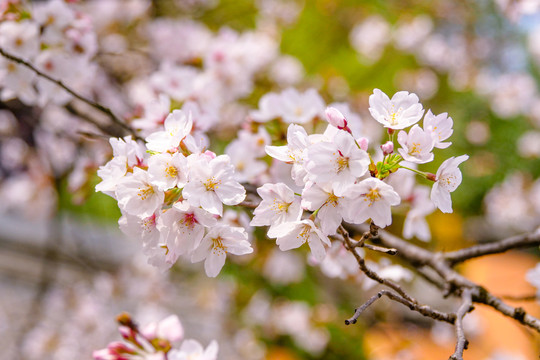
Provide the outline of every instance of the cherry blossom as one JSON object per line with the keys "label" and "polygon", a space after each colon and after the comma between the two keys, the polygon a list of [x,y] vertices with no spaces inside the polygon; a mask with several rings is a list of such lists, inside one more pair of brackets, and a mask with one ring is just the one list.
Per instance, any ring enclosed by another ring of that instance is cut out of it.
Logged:
{"label": "cherry blossom", "polygon": [[205,227],[210,227],[215,225],[217,221],[213,215],[198,207],[192,207],[187,201],[175,203],[171,209],[164,211],[157,221],[157,228],[160,233],[160,238],[164,243],[163,245],[166,249],[165,257],[167,262],[173,264],[181,254],[189,254],[200,244],[205,232]]}
{"label": "cherry blossom", "polygon": [[180,153],[169,154],[168,152],[151,156],[148,160],[148,173],[153,184],[157,186],[159,190],[164,191],[176,187],[182,188],[187,182],[187,178],[188,170],[186,157]]}
{"label": "cherry blossom", "polygon": [[374,119],[386,127],[395,130],[403,129],[413,125],[421,119],[424,112],[422,105],[419,103],[419,99],[415,94],[404,91],[397,92],[391,99],[379,89],[375,89],[373,94],[369,98],[369,110]]}
{"label": "cherry blossom", "polygon": [[429,198],[429,189],[425,186],[418,186],[413,190],[412,197],[412,205],[405,219],[403,229],[403,237],[409,239],[414,236],[423,241],[429,241],[431,238],[431,233],[425,217],[433,212],[436,208]]}
{"label": "cherry blossom", "polygon": [[223,210],[223,204],[230,205],[236,205],[243,201],[245,197],[245,189],[234,178],[234,168],[231,164],[229,156],[225,155],[221,155],[211,160],[197,155],[190,155],[188,159],[190,166],[190,171],[189,180],[183,190],[183,196],[194,206],[200,206],[204,209],[214,214],[222,216]]}
{"label": "cherry blossom", "polygon": [[266,146],[265,149],[268,155],[278,160],[285,162],[292,163],[291,175],[296,184],[300,186],[304,184],[307,173],[303,166],[305,151],[309,143],[308,135],[304,128],[298,125],[292,124],[288,126],[287,135],[287,145],[281,146]]}
{"label": "cherry blossom", "polygon": [[219,273],[224,265],[227,253],[238,255],[250,254],[253,250],[249,242],[247,241],[248,237],[245,229],[237,227],[233,227],[222,225],[218,225],[211,228],[207,235],[203,238],[199,246],[193,252],[191,256],[191,261],[194,262],[205,260],[204,268],[208,277],[216,277]]}
{"label": "cherry blossom", "polygon": [[300,220],[302,214],[302,210],[299,197],[295,196],[294,192],[286,185],[281,182],[276,184],[266,184],[256,190],[262,200],[254,211],[254,216],[250,223],[253,226],[277,225],[282,223]]}
{"label": "cherry blossom", "polygon": [[338,192],[342,193],[344,188],[366,173],[370,162],[368,154],[363,150],[359,149],[353,137],[348,133],[344,131],[339,131],[335,136],[332,142],[320,142],[308,147],[306,163],[305,167],[311,180],[315,182],[325,183],[331,181],[336,183]]}
{"label": "cherry blossom", "polygon": [[462,162],[466,161],[469,157],[468,155],[462,155],[458,157],[451,157],[443,162],[437,171],[435,178],[435,182],[432,188],[430,197],[434,204],[444,213],[452,213],[452,203],[450,193],[454,191],[461,183],[462,179],[462,174],[458,167]]}
{"label": "cherry blossom", "polygon": [[216,341],[211,342],[205,350],[199,342],[195,340],[189,339],[185,340],[179,350],[174,350],[170,352],[168,359],[171,360],[216,360],[218,351],[218,345]]}
{"label": "cherry blossom", "polygon": [[137,167],[135,167],[132,174],[121,179],[116,187],[115,193],[120,209],[129,214],[144,217],[149,217],[162,205],[164,198],[164,193],[157,188],[157,186],[153,185],[147,172]]}
{"label": "cherry blossom", "polygon": [[434,141],[431,134],[421,129],[418,125],[414,125],[410,130],[408,134],[404,131],[400,131],[398,135],[398,141],[402,148],[398,149],[398,151],[405,161],[422,164],[433,161],[434,156],[431,152],[434,146]]}
{"label": "cherry blossom", "polygon": [[378,227],[386,227],[392,223],[391,207],[400,204],[401,200],[398,194],[394,191],[392,187],[384,182],[376,178],[369,178],[351,186],[344,192],[344,196],[351,201],[349,205],[345,220],[354,223],[361,223],[370,218]]}
{"label": "cherry blossom", "polygon": [[429,109],[424,118],[423,122],[424,130],[430,133],[433,139],[434,143],[434,147],[442,149],[448,148],[452,143],[443,141],[447,139],[452,135],[453,131],[452,127],[453,125],[453,121],[451,117],[449,117],[447,113],[442,113],[438,115],[431,114],[433,113]]}
{"label": "cherry blossom", "polygon": [[164,131],[160,131],[150,134],[146,139],[146,147],[150,150],[160,152],[164,152],[171,149],[177,148],[182,140],[191,132],[193,123],[192,121],[191,114],[186,114],[180,110],[175,110],[166,117],[164,124]]}
{"label": "cherry blossom", "polygon": [[303,93],[298,92],[295,88],[289,88],[278,94],[268,94],[262,97],[259,103],[260,110],[251,113],[251,117],[255,120],[261,122],[266,122],[274,118],[282,118],[284,122],[289,123],[304,124],[318,117],[322,118],[324,113],[324,102],[316,90],[310,89]]}
{"label": "cherry blossom", "polygon": [[347,205],[342,201],[344,196],[337,196],[335,192],[337,185],[336,183],[328,183],[324,184],[311,184],[311,186],[306,186],[302,194],[302,206],[307,209],[313,211],[318,210],[317,217],[320,222],[320,227],[323,233],[327,235],[334,235],[344,216],[347,210]]}
{"label": "cherry blossom", "polygon": [[330,242],[327,236],[322,233],[315,225],[312,220],[297,220],[299,221],[288,222],[274,226],[268,231],[268,236],[272,238],[277,238],[276,243],[282,251],[284,251],[300,247],[303,244],[307,242],[315,259],[321,261],[324,259],[326,252],[325,248],[323,244],[330,246]]}

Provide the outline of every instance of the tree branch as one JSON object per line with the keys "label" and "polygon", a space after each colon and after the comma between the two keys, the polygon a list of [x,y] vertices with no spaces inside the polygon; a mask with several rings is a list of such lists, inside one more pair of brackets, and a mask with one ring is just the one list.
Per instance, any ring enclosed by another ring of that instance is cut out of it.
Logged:
{"label": "tree branch", "polygon": [[454,354],[449,357],[449,360],[463,360],[463,354],[464,350],[468,348],[469,343],[465,336],[463,325],[463,319],[467,313],[473,309],[472,304],[472,295],[470,289],[465,289],[462,294],[462,302],[456,313],[456,317],[455,328],[457,341]]}
{"label": "tree branch", "polygon": [[470,247],[455,251],[444,253],[444,259],[452,265],[474,258],[492,254],[502,253],[512,249],[524,248],[536,246],[540,245],[540,231],[528,234],[524,234],[512,237],[499,241],[491,243],[475,245]]}
{"label": "tree branch", "polygon": [[[137,135],[134,130],[114,114],[111,109],[102,105],[79,94],[67,86],[60,80],[54,78],[38,69],[29,62],[21,58],[7,52],[2,48],[0,48],[0,54],[7,59],[24,66],[33,71],[38,76],[56,84],[74,97],[103,113],[110,118],[113,123],[119,126],[128,132],[137,139],[141,139]],[[115,134],[110,134],[113,136],[118,136]]]}
{"label": "tree branch", "polygon": [[370,305],[383,296],[385,296],[392,300],[400,303],[408,307],[412,310],[418,312],[423,315],[440,321],[444,321],[454,325],[456,318],[455,314],[443,313],[432,309],[428,306],[424,305],[419,305],[408,300],[407,299],[388,290],[381,290],[360,307],[355,310],[355,314],[349,319],[345,320],[345,324],[347,325],[356,323],[358,318],[362,312],[370,306]]}
{"label": "tree branch", "polygon": [[[414,266],[424,265],[430,267],[438,273],[444,281],[444,285],[446,289],[446,295],[460,295],[466,289],[471,289],[471,293],[473,302],[487,305],[504,315],[513,318],[522,324],[534,329],[540,333],[540,320],[526,313],[524,309],[519,307],[515,308],[505,303],[499,298],[492,294],[484,288],[461,275],[452,268],[449,262],[445,260],[445,253],[434,253],[419,247],[385,231],[379,231],[379,239],[384,246],[391,247],[397,249],[398,253],[397,255]],[[506,247],[511,248],[509,244],[523,244],[517,240],[518,236],[507,240],[502,240]],[[354,226],[358,232],[362,232],[365,226]],[[520,239],[530,238],[527,236],[521,236]]]}
{"label": "tree branch", "polygon": [[403,297],[413,303],[417,302],[411,297],[397,284],[389,280],[380,277],[378,274],[367,267],[363,258],[357,253],[353,244],[346,229],[341,225],[340,226],[337,231],[342,235],[347,249],[353,254],[357,261],[359,265],[361,271],[365,273],[368,277],[380,283],[389,287],[394,290]]}

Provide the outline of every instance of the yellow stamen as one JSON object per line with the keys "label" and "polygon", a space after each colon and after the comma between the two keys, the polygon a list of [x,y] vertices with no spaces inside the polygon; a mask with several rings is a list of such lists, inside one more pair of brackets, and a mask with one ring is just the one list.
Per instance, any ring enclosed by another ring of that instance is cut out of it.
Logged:
{"label": "yellow stamen", "polygon": [[302,243],[304,243],[308,241],[310,233],[310,226],[305,224],[302,230],[297,237],[298,238],[302,238]]}
{"label": "yellow stamen", "polygon": [[225,253],[227,249],[226,248],[223,244],[223,239],[219,236],[216,238],[212,239],[213,241],[213,247],[212,251],[215,253]]}
{"label": "yellow stamen", "polygon": [[152,186],[148,184],[146,188],[139,188],[139,191],[137,195],[142,199],[140,200],[145,200],[150,196],[154,194],[154,190]]}
{"label": "yellow stamen", "polygon": [[344,157],[340,155],[337,159],[336,161],[337,165],[337,171],[338,173],[342,171],[346,168],[348,168],[349,160],[347,157]]}
{"label": "yellow stamen", "polygon": [[213,191],[217,189],[218,189],[218,185],[219,185],[221,181],[220,180],[216,180],[215,177],[212,177],[208,179],[207,180],[204,184],[205,187],[207,191]]}
{"label": "yellow stamen", "polygon": [[166,176],[173,178],[176,178],[178,174],[178,170],[174,166],[170,166],[165,169]]}
{"label": "yellow stamen", "polygon": [[327,203],[335,207],[338,205],[338,199],[339,199],[335,194],[331,193],[330,193],[328,198]]}
{"label": "yellow stamen", "polygon": [[420,148],[420,144],[418,143],[413,143],[411,148],[409,150],[409,155],[420,154],[421,149]]}
{"label": "yellow stamen", "polygon": [[365,200],[365,201],[369,201],[371,203],[367,206],[370,206],[375,202],[381,199],[381,196],[378,188],[372,188],[368,193],[364,194]]}
{"label": "yellow stamen", "polygon": [[276,200],[274,200],[272,205],[271,207],[276,213],[287,212],[288,210],[288,209],[292,203],[280,202],[279,202]]}

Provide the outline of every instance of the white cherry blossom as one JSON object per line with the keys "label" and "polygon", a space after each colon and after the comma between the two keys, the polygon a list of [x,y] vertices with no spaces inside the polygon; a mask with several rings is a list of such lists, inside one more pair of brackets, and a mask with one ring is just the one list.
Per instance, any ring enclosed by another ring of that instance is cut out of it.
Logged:
{"label": "white cherry blossom", "polygon": [[193,124],[191,114],[187,114],[180,110],[175,110],[166,117],[164,124],[164,131],[160,131],[150,134],[146,139],[147,144],[146,145],[149,150],[160,152],[164,152],[178,147],[183,139],[191,132]]}
{"label": "white cherry blossom", "polygon": [[411,197],[411,208],[408,212],[403,225],[403,237],[409,239],[414,236],[423,241],[429,241],[431,238],[431,233],[425,217],[433,212],[436,208],[429,198],[429,188],[425,186],[417,186],[413,191]]}
{"label": "white cherry blossom", "polygon": [[453,132],[453,121],[451,117],[449,117],[447,113],[442,113],[438,115],[434,115],[429,109],[424,118],[423,122],[423,126],[425,131],[430,133],[433,139],[434,143],[434,147],[442,149],[447,148],[453,143],[450,142],[442,142],[451,136]]}
{"label": "white cherry blossom", "polygon": [[452,192],[461,184],[462,178],[462,174],[458,167],[462,162],[466,161],[469,157],[468,155],[463,155],[458,157],[451,157],[443,162],[437,171],[434,184],[432,188],[430,197],[434,204],[444,213],[453,213],[450,192]]}
{"label": "white cherry blossom", "polygon": [[323,233],[327,235],[334,235],[339,225],[341,224],[343,217],[347,210],[346,204],[342,201],[344,196],[339,196],[335,194],[336,183],[327,183],[325,184],[312,184],[306,187],[302,193],[302,206],[308,210],[313,211],[319,209],[317,216],[320,222],[320,226]]}
{"label": "white cherry blossom", "polygon": [[133,174],[123,178],[117,185],[115,193],[118,200],[118,204],[121,210],[129,214],[145,218],[151,216],[156,210],[162,206],[164,199],[164,193],[157,188],[157,186],[153,185],[147,172],[137,167],[133,169]]}
{"label": "white cherry blossom", "polygon": [[131,136],[126,136],[123,138],[111,138],[109,142],[113,150],[113,157],[123,157],[126,159],[128,167],[138,166],[144,163],[147,156],[146,150],[143,144],[133,140]]}
{"label": "white cherry blossom", "polygon": [[346,221],[354,223],[362,223],[370,218],[378,227],[386,227],[392,223],[391,206],[395,206],[399,204],[401,200],[399,196],[390,185],[376,178],[368,178],[356,184],[350,186],[344,194],[346,198],[350,199]]}
{"label": "white cherry blossom", "polygon": [[164,191],[176,187],[182,188],[187,183],[188,171],[187,159],[180,153],[169,154],[168,152],[151,156],[148,161],[148,173],[153,184],[157,185],[160,190]]}
{"label": "white cherry blossom", "polygon": [[258,105],[259,109],[250,112],[250,117],[254,120],[262,123],[267,122],[275,118],[279,117],[280,96],[275,93],[269,93],[262,96],[259,101]]}
{"label": "white cherry blossom", "polygon": [[169,360],[216,360],[218,352],[218,344],[214,339],[205,350],[198,341],[190,339],[186,339],[182,344],[179,350],[174,349],[169,352],[168,357]]}
{"label": "white cherry blossom", "polygon": [[430,133],[421,129],[418,125],[414,125],[410,130],[408,134],[404,131],[400,131],[397,138],[399,144],[403,147],[397,150],[400,153],[404,160],[415,163],[422,164],[432,161],[434,157],[432,150],[434,145],[434,141]]}
{"label": "white cherry blossom", "polygon": [[369,98],[369,110],[374,119],[388,128],[396,130],[403,129],[416,123],[421,119],[424,112],[422,105],[419,103],[419,99],[417,95],[403,91],[397,92],[391,99],[379,89],[375,89],[373,94]]}
{"label": "white cherry blossom", "polygon": [[228,145],[225,152],[230,158],[235,170],[235,179],[239,182],[244,182],[257,183],[257,179],[266,171],[268,166],[265,162],[256,159],[256,154],[253,150],[251,144],[239,140],[235,140]]}
{"label": "white cherry blossom", "polygon": [[33,59],[38,54],[40,49],[39,38],[39,27],[35,22],[28,20],[24,20],[19,22],[7,21],[0,23],[0,47],[9,52],[17,56],[19,56],[27,60]]}
{"label": "white cherry blossom", "polygon": [[227,253],[238,255],[242,255],[252,253],[253,249],[248,241],[248,236],[244,228],[237,227],[233,227],[226,225],[218,225],[211,228],[207,235],[204,237],[198,247],[192,252],[191,259],[192,262],[198,262],[205,259],[204,265],[207,276],[212,277],[216,277],[219,273],[224,265]]}
{"label": "white cherry blossom", "polygon": [[192,206],[186,201],[176,203],[171,209],[165,211],[159,218],[157,224],[157,228],[161,234],[161,238],[166,248],[166,260],[171,263],[174,263],[180,255],[191,253],[200,243],[204,235],[205,227],[210,227],[215,225],[217,221],[213,215],[198,207]]}
{"label": "white cherry blossom", "polygon": [[267,154],[276,159],[285,162],[294,164],[291,171],[291,176],[297,185],[300,186],[304,184],[307,173],[303,166],[304,161],[305,151],[310,142],[307,133],[303,127],[299,125],[292,124],[288,126],[287,137],[287,145],[281,146],[266,146],[265,149]]}
{"label": "white cherry blossom", "polygon": [[176,315],[170,315],[164,319],[146,324],[141,330],[141,334],[147,339],[151,340],[158,339],[164,339],[170,342],[174,342],[182,340],[184,335],[184,330],[182,325],[179,319]]}
{"label": "white cherry blossom", "polygon": [[289,88],[278,94],[270,93],[262,97],[259,103],[260,110],[251,112],[250,116],[256,121],[261,122],[266,122],[274,118],[282,118],[284,122],[289,123],[305,124],[317,117],[323,118],[325,105],[323,100],[315,89],[309,89],[303,93],[293,88]]}
{"label": "white cherry blossom", "polygon": [[147,217],[142,218],[137,216],[130,215],[126,213],[122,215],[118,222],[121,230],[125,235],[135,239],[141,240],[143,244],[153,244],[159,242],[160,234],[156,226],[158,216],[155,213]]}
{"label": "white cherry blossom", "polygon": [[330,246],[330,242],[327,236],[322,233],[315,225],[312,220],[306,219],[307,220],[302,220],[280,224],[272,227],[268,232],[268,236],[272,238],[277,238],[276,243],[282,251],[284,251],[300,247],[303,244],[307,242],[313,256],[317,261],[321,261],[324,259],[326,252],[324,244]]}
{"label": "white cherry blossom", "polygon": [[115,192],[117,185],[120,181],[126,174],[128,169],[128,159],[124,156],[116,156],[104,165],[98,169],[97,174],[102,180],[101,182],[96,185],[95,190],[103,193],[114,198],[116,198]]}
{"label": "white cherry blossom", "polygon": [[340,130],[335,136],[332,142],[320,142],[313,145],[308,148],[305,168],[306,168],[310,180],[318,183],[335,182],[337,191],[341,193],[345,187],[355,182],[356,179],[362,176],[367,172],[370,161],[368,154],[363,150],[359,149],[355,142],[353,137],[347,132]]}
{"label": "white cherry blossom", "polygon": [[254,216],[249,225],[255,226],[277,225],[282,223],[300,220],[303,211],[300,205],[300,200],[288,186],[282,183],[275,184],[266,184],[256,190],[262,200],[254,211]]}
{"label": "white cherry blossom", "polygon": [[204,156],[193,154],[188,157],[190,169],[189,181],[184,188],[182,195],[186,199],[194,206],[200,206],[204,209],[214,214],[222,216],[223,210],[223,204],[230,205],[236,205],[243,201],[245,197],[245,189],[234,178],[234,168],[230,161],[229,155],[222,155],[210,160]]}

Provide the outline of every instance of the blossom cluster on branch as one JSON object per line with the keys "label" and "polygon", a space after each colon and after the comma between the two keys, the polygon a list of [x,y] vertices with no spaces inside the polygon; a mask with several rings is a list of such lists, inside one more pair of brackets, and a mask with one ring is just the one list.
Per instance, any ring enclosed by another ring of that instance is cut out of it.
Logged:
{"label": "blossom cluster on branch", "polygon": [[[450,252],[432,252],[406,240],[414,238],[428,242],[432,237],[426,217],[435,212],[453,213],[452,194],[462,182],[461,164],[469,159],[469,154],[438,159],[443,149],[451,149],[454,120],[446,113],[436,114],[419,101],[432,97],[433,91],[415,85],[389,96],[377,88],[363,98],[365,104],[329,101],[340,91],[324,93],[315,81],[302,83],[303,69],[297,58],[279,53],[280,24],[293,22],[298,12],[284,1],[277,9],[262,1],[258,5],[261,16],[254,29],[238,31],[225,27],[215,30],[191,19],[153,18],[147,14],[158,9],[158,3],[125,1],[123,9],[118,2],[53,0],[30,6],[24,0],[7,0],[0,5],[0,104],[9,110],[0,110],[0,181],[0,195],[8,194],[12,200],[0,203],[0,209],[24,202],[36,204],[38,195],[53,209],[56,194],[40,190],[48,186],[59,192],[66,177],[69,191],[93,190],[95,173],[101,180],[94,189],[115,199],[121,212],[119,228],[130,238],[138,241],[148,262],[164,272],[182,258],[192,263],[203,262],[207,277],[218,277],[228,259],[257,252],[261,236],[276,240],[264,270],[271,281],[287,283],[298,276],[297,255],[287,251],[307,245],[311,253],[307,261],[329,277],[363,281],[363,291],[378,284],[384,287],[355,310],[346,323],[352,325],[367,308],[383,297],[401,304],[423,316],[455,326],[457,342],[452,359],[461,359],[468,343],[463,321],[475,303],[486,305],[528,327],[540,331],[540,321],[520,307],[512,307],[491,292],[461,275],[454,266],[472,258],[539,245],[537,185],[518,176],[488,193],[486,200],[487,217],[499,225],[532,232],[490,244],[481,244]],[[184,333],[176,316],[140,328],[126,315],[119,318],[124,342],[115,342],[93,354],[96,359],[216,359],[218,346],[214,341],[205,349],[193,339],[177,346]],[[431,33],[432,22],[418,16],[409,24],[399,24],[393,32],[396,48],[415,54],[419,60],[447,73],[452,87],[466,89],[472,87],[463,78],[465,66],[479,60],[463,52],[463,46],[449,58],[426,58],[422,43],[437,44],[448,53],[449,44]],[[309,320],[309,308],[299,301],[282,312],[297,314],[302,321],[275,321],[278,334],[287,334],[308,351],[316,353],[327,345],[329,334]],[[370,62],[376,62],[390,38],[390,27],[378,18],[367,19],[352,30],[349,38],[355,50]],[[454,312],[441,311],[408,293],[400,284],[413,278],[413,274],[422,276],[445,296],[461,299]],[[499,95],[481,88],[490,82],[479,75],[478,93],[490,97],[492,110],[505,116],[525,112],[503,96],[531,79],[515,84],[511,80]],[[404,217],[401,239],[383,230],[391,225],[396,230],[395,216]],[[535,155],[535,133],[522,141],[522,153]],[[403,265],[387,259],[370,262],[369,251],[401,258]],[[527,274],[528,281],[540,289],[538,266]],[[520,211],[510,214],[499,211],[510,199]],[[435,173],[423,171],[424,165],[433,162],[441,164]],[[120,35],[135,24],[139,32]],[[146,41],[146,47],[138,47],[138,35]],[[24,130],[14,138],[18,121]],[[318,345],[311,344],[307,337],[317,338]],[[41,206],[32,207],[35,212],[44,213]]]}

